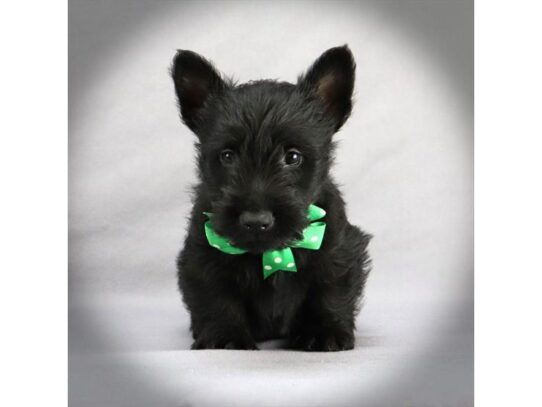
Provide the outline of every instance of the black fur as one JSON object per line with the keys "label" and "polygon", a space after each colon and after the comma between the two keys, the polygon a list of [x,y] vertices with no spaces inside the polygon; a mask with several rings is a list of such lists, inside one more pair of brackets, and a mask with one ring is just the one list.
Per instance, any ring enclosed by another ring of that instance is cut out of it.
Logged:
{"label": "black fur", "polygon": [[[348,222],[342,197],[329,174],[334,148],[332,136],[345,122],[351,111],[355,69],[354,60],[348,46],[327,50],[295,84],[266,80],[237,85],[221,76],[207,60],[190,51],[179,51],[174,60],[172,72],[183,121],[198,136],[197,151],[200,183],[195,187],[195,198],[185,245],[178,258],[178,280],[183,299],[191,315],[191,328],[194,340],[193,349],[221,348],[256,349],[256,342],[273,338],[287,338],[290,348],[317,351],[334,351],[354,348],[355,319],[369,269],[369,258],[366,250],[370,237]],[[279,271],[264,281],[261,260],[263,250],[287,247],[307,227],[306,210],[311,202],[325,209],[327,229],[320,250],[293,249],[298,273]],[[204,234],[204,212],[212,212],[214,229],[237,246],[247,249],[248,253],[241,255],[225,254],[209,245]],[[264,211],[273,213],[274,223],[268,230],[255,232],[242,226],[239,221],[240,213]],[[284,155],[293,150],[302,156],[302,162],[288,165]]]}

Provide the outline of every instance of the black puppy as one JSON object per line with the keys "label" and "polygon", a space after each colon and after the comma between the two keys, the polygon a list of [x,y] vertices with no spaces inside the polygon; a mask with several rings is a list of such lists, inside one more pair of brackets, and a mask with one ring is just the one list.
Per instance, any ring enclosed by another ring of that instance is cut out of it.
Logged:
{"label": "black puppy", "polygon": [[[195,188],[195,198],[185,245],[178,259],[178,282],[184,301],[191,315],[191,328],[194,340],[192,348],[256,349],[256,342],[273,338],[287,338],[290,348],[315,351],[333,351],[351,349],[354,345],[355,318],[369,269],[369,259],[366,250],[370,237],[348,222],[341,194],[329,175],[334,149],[332,137],[350,116],[356,64],[348,46],[327,50],[298,81],[297,85],[269,80],[261,80],[238,85],[220,75],[208,61],[192,51],[179,51],[174,59],[172,73],[183,122],[196,134],[200,183]],[[317,223],[310,223],[323,215],[325,230],[322,235],[308,239],[307,235]],[[299,243],[305,237],[307,241],[322,239],[321,247],[301,248]],[[290,250],[293,256],[288,265],[275,264]],[[319,211],[320,215],[309,219],[308,209]],[[282,271],[277,271],[268,276],[267,271],[282,267]],[[234,253],[224,251],[227,245]],[[212,238],[220,239],[218,246]]]}

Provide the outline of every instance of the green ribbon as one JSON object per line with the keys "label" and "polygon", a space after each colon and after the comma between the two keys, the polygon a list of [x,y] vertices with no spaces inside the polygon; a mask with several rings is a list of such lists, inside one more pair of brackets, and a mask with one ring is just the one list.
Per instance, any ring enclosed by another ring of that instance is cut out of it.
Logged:
{"label": "green ribbon", "polygon": [[[310,225],[303,230],[303,238],[293,242],[291,246],[282,249],[266,251],[262,256],[263,275],[265,279],[277,271],[280,270],[292,272],[297,272],[294,256],[291,248],[300,248],[314,250],[319,250],[323,239],[326,226],[324,222],[316,222],[326,215],[326,211],[323,209],[311,204],[308,209],[308,218],[311,222]],[[218,250],[228,254],[237,255],[246,253],[246,250],[234,246],[225,238],[217,234],[214,230],[211,224],[212,213],[205,212],[203,213],[210,218],[205,224],[205,233],[209,244]]]}

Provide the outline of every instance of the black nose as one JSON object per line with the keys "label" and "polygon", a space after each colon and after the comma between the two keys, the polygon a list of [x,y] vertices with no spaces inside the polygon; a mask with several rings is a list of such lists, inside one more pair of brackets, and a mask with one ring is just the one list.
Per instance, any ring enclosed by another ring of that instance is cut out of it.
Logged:
{"label": "black nose", "polygon": [[268,211],[261,211],[255,212],[249,211],[245,211],[241,213],[241,214],[239,219],[240,223],[245,229],[253,231],[264,231],[268,230],[272,227],[274,222],[274,218],[272,213]]}

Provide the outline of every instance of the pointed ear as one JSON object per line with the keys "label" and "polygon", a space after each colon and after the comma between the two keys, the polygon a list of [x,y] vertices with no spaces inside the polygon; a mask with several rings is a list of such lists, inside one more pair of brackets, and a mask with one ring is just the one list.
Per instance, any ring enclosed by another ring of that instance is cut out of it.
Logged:
{"label": "pointed ear", "polygon": [[211,63],[196,53],[185,50],[179,50],[175,56],[171,70],[171,74],[173,79],[183,121],[192,131],[196,132],[198,117],[210,96],[220,94],[227,86]]}
{"label": "pointed ear", "polygon": [[322,102],[326,110],[333,118],[335,122],[335,130],[338,130],[345,122],[349,116],[352,108],[352,96],[355,78],[355,62],[352,53],[346,44],[345,46],[332,48],[323,53],[313,64],[305,74],[299,78],[298,85],[301,89]]}

